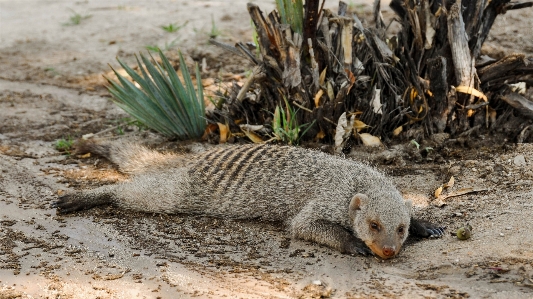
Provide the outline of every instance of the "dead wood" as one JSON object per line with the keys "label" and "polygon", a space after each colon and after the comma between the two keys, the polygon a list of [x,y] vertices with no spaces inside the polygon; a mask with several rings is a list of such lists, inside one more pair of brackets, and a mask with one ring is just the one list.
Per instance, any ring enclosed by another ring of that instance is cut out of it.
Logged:
{"label": "dead wood", "polygon": [[531,119],[533,119],[533,102],[527,99],[521,95],[517,93],[513,92],[506,92],[506,93],[500,96],[500,99],[504,101],[514,108],[516,109],[522,114],[527,117]]}
{"label": "dead wood", "polygon": [[365,131],[386,141],[391,139],[412,136],[412,132],[422,131],[427,135],[439,132],[447,132],[458,136],[463,133],[484,130],[510,117],[509,106],[528,118],[533,117],[533,105],[528,98],[511,91],[509,84],[524,82],[530,87],[533,83],[533,58],[520,54],[514,54],[499,60],[479,54],[497,16],[511,9],[519,9],[533,6],[533,2],[512,3],[508,0],[458,0],[436,1],[392,0],[390,4],[403,28],[395,35],[387,34],[378,0],[374,4],[374,25],[365,27],[356,15],[348,15],[348,5],[341,1],[337,12],[322,9],[318,0],[306,1],[303,34],[296,33],[286,24],[282,24],[278,12],[274,11],[265,16],[256,4],[248,4],[248,10],[257,31],[260,53],[257,57],[240,42],[234,47],[217,43],[232,53],[248,58],[256,66],[247,82],[240,88],[235,86],[226,95],[228,99],[213,116],[217,120],[232,124],[237,129],[234,120],[244,118],[248,124],[270,126],[275,106],[288,102],[299,109],[297,120],[299,124],[315,122],[305,138],[333,142],[337,123],[341,114],[356,115],[357,119],[367,125]]}

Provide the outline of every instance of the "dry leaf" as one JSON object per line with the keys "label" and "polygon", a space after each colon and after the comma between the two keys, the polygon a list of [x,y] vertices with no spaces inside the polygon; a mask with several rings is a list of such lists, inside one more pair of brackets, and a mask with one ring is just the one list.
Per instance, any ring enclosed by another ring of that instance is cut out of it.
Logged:
{"label": "dry leaf", "polygon": [[359,120],[355,120],[353,124],[353,128],[357,131],[355,132],[360,132],[361,130],[366,128],[369,127],[369,126],[364,123],[363,122]]}
{"label": "dry leaf", "polygon": [[441,194],[443,190],[443,186],[440,186],[440,187],[436,189],[434,194],[436,199],[437,198],[441,195]]}
{"label": "dry leaf", "polygon": [[455,87],[457,93],[458,92],[474,95],[473,96],[483,99],[486,103],[488,101],[487,97],[480,91],[472,87],[462,85]]}
{"label": "dry leaf", "polygon": [[220,139],[219,143],[226,143],[230,133],[228,126],[225,125],[221,123],[216,122],[219,128],[220,134]]}
{"label": "dry leaf", "polygon": [[349,81],[349,86],[346,93],[349,94],[350,91],[354,84],[356,80],[355,76],[354,75],[349,69],[345,69],[346,74],[348,75]]}
{"label": "dry leaf", "polygon": [[324,93],[325,92],[321,89],[320,89],[315,96],[314,100],[315,104],[315,108],[316,107],[318,108],[320,104],[320,99]]}
{"label": "dry leaf", "polygon": [[370,104],[373,108],[373,112],[377,114],[382,114],[381,92],[381,89],[378,89],[374,87],[373,96]]}
{"label": "dry leaf", "polygon": [[243,131],[246,130],[254,132],[257,131],[264,129],[264,126],[262,125],[257,125],[243,124],[239,126]]}
{"label": "dry leaf", "polygon": [[324,138],[326,135],[324,131],[322,130],[320,130],[317,134],[314,139],[316,140],[320,140]]}
{"label": "dry leaf", "polygon": [[454,178],[452,175],[450,179],[444,186],[444,188],[452,188],[454,185]]}
{"label": "dry leaf", "polygon": [[397,127],[397,128],[393,130],[393,136],[398,136],[403,130],[403,126],[401,126]]}
{"label": "dry leaf", "polygon": [[457,191],[453,193],[446,196],[445,199],[452,197],[454,197],[464,195],[466,194],[479,192],[483,191],[487,191],[489,189],[483,188],[474,188],[468,187],[470,188],[464,188]]}
{"label": "dry leaf", "polygon": [[345,129],[347,126],[346,112],[345,112],[339,117],[338,122],[336,129],[335,140],[335,148],[338,148],[342,143],[344,139],[343,137],[344,135]]}
{"label": "dry leaf", "polygon": [[320,75],[319,80],[319,85],[322,86],[324,85],[326,74],[327,68],[326,66]]}
{"label": "dry leaf", "polygon": [[327,93],[330,100],[333,101],[335,98],[333,87],[331,83],[331,82],[328,81],[327,84]]}
{"label": "dry leaf", "polygon": [[265,142],[261,137],[253,132],[253,131],[246,129],[245,125],[241,125],[240,127],[243,132],[252,142],[260,144]]}
{"label": "dry leaf", "polygon": [[78,155],[78,158],[83,159],[89,158],[91,157],[91,153],[87,153],[83,155]]}
{"label": "dry leaf", "polygon": [[347,120],[346,116],[346,112],[344,112],[339,118],[338,123],[336,128],[335,139],[335,151],[337,152],[341,152],[344,146],[345,142],[352,132],[355,120],[355,115],[352,115],[349,122]]}
{"label": "dry leaf", "polygon": [[206,128],[202,137],[202,140],[206,140],[209,135],[210,134],[215,131],[218,127],[216,124],[208,124]]}
{"label": "dry leaf", "polygon": [[382,145],[381,140],[377,137],[367,133],[362,133],[357,135],[359,136],[359,137],[365,146],[378,146]]}

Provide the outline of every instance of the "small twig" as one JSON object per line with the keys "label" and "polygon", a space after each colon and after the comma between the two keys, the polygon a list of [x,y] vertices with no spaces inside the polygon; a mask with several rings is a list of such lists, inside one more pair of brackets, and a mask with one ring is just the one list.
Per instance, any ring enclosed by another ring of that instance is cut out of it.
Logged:
{"label": "small twig", "polygon": [[[310,113],[314,112],[313,111],[303,106],[302,106],[296,102],[294,101],[293,100],[292,104],[300,108],[301,109]],[[325,117],[322,118],[327,121],[336,126],[337,124],[329,119]]]}
{"label": "small twig", "polygon": [[259,66],[254,67],[252,71],[252,73],[250,77],[244,84],[240,90],[236,98],[238,100],[237,101],[241,102],[244,98],[247,92],[251,86],[252,84],[259,75],[263,73],[263,69],[261,65],[257,65]]}
{"label": "small twig", "polygon": [[301,109],[306,111],[310,113],[314,112],[313,111],[303,106],[302,106],[296,102],[294,101],[291,103],[293,104]]}
{"label": "small twig", "polygon": [[481,127],[481,125],[477,125],[472,128],[460,134],[459,134],[458,138],[465,137],[470,137],[471,134],[478,131]]}
{"label": "small twig", "polygon": [[94,137],[98,135],[101,135],[111,131],[113,131],[125,125],[129,125],[133,123],[138,120],[132,120],[132,121],[121,123],[117,125],[106,129],[98,132],[96,133],[92,133],[86,134],[82,136],[82,139],[88,139]]}

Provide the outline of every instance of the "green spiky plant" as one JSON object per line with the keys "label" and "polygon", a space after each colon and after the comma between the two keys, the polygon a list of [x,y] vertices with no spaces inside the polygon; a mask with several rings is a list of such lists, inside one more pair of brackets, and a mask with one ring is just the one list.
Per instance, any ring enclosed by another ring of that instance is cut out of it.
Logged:
{"label": "green spiky plant", "polygon": [[[297,117],[296,115],[298,111],[290,106],[286,98],[284,97],[286,109],[284,109],[278,105],[275,109],[274,115],[273,116],[272,129],[274,137],[272,139],[291,145],[297,145],[300,139],[311,127],[315,121],[310,124],[299,125],[297,121]],[[302,132],[301,132],[304,127],[308,127]]]}
{"label": "green spiky plant", "polygon": [[110,85],[108,89],[117,105],[129,114],[147,126],[169,137],[175,137],[179,139],[193,139],[202,136],[206,126],[204,96],[198,64],[196,68],[197,88],[196,92],[191,77],[181,53],[179,54],[180,60],[180,69],[184,78],[182,82],[164,54],[159,49],[160,64],[149,53],[151,60],[141,53],[141,60],[136,56],[140,74],[136,72],[117,57],[118,62],[132,79],[140,88],[136,87],[134,83],[125,78],[112,68],[119,81],[118,83],[107,77],[106,78]]}
{"label": "green spiky plant", "polygon": [[276,0],[277,9],[280,14],[281,20],[283,24],[290,24],[293,31],[302,34],[303,30],[303,0]]}

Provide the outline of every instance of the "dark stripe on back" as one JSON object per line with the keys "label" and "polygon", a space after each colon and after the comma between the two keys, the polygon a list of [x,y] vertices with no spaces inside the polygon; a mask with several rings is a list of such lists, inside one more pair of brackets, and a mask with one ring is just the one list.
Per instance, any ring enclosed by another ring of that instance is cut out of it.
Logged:
{"label": "dark stripe on back", "polygon": [[229,175],[227,187],[231,181],[233,179],[237,176],[242,167],[248,164],[248,159],[256,152],[259,147],[255,146],[247,146],[247,148],[242,148],[238,155],[234,156],[231,160],[228,161],[227,166],[228,166],[225,172],[223,173],[218,181],[221,182]]}
{"label": "dark stripe on back", "polygon": [[[280,158],[286,160],[288,147],[265,146],[265,150],[259,155],[254,156],[254,162],[256,163],[256,167],[260,167],[263,171],[268,173],[268,175],[277,175],[282,169],[276,166]],[[265,183],[259,180],[247,178],[248,174],[251,169],[250,166],[242,171],[238,180],[234,185],[242,189],[251,189],[251,185]]]}
{"label": "dark stripe on back", "polygon": [[210,169],[204,174],[206,178],[211,178],[221,172],[227,171],[228,166],[227,165],[227,161],[239,156],[240,151],[238,147],[232,147],[230,148],[225,149],[225,151],[221,151],[221,155],[211,161],[210,165]]}
{"label": "dark stripe on back", "polygon": [[255,180],[252,178],[247,178],[248,173],[252,167],[257,160],[257,158],[263,156],[271,147],[264,145],[256,147],[254,151],[252,151],[250,156],[248,156],[246,160],[238,166],[238,171],[232,173],[230,177],[231,180],[238,178],[238,180],[230,185],[237,186],[232,192],[236,192],[237,188],[242,188],[241,184],[242,185],[245,180]]}
{"label": "dark stripe on back", "polygon": [[193,166],[190,168],[189,173],[195,173],[199,172],[204,173],[210,166],[210,165],[209,161],[213,160],[213,156],[215,156],[219,155],[220,150],[216,149],[218,150],[212,150],[195,158],[196,160]]}

